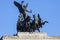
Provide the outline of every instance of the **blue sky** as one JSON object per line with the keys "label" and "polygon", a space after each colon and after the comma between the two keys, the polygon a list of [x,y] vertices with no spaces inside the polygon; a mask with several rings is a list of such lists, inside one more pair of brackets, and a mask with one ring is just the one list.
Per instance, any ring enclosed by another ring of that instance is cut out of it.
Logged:
{"label": "blue sky", "polygon": [[[28,3],[29,3],[28,10],[32,10],[32,11],[31,15],[30,13],[28,14],[29,16],[30,14],[31,18],[34,13],[37,17],[38,12],[39,13],[43,21],[44,20],[45,21],[46,19],[49,23],[44,25],[42,29],[41,27],[41,32],[45,32],[50,36],[60,36],[60,0],[25,0],[25,4]],[[0,0],[0,37],[4,35],[12,35],[18,32],[16,30],[16,25],[18,18],[19,12],[17,8],[18,7],[15,7],[14,3],[13,5],[14,0]],[[21,0],[20,0],[16,0],[14,1],[21,2]]]}

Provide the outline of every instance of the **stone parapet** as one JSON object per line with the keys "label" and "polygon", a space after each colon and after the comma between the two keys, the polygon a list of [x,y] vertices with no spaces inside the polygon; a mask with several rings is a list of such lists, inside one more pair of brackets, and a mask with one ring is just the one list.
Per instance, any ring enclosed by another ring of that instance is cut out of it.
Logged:
{"label": "stone parapet", "polygon": [[18,32],[16,36],[3,36],[3,38],[1,39],[6,40],[60,40],[60,36],[49,36],[45,33],[44,32],[40,33],[36,32],[38,33],[33,32],[29,33],[30,32]]}
{"label": "stone parapet", "polygon": [[20,32],[22,33],[18,33],[18,37],[22,39],[40,39],[40,38],[42,39],[45,38],[43,39],[47,38],[47,34],[45,33],[38,33],[32,32],[34,33],[24,32],[26,33]]}

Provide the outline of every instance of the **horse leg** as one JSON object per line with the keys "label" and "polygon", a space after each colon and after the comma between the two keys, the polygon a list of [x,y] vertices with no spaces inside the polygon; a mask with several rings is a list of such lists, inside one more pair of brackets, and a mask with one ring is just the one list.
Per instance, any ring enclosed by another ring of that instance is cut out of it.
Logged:
{"label": "horse leg", "polygon": [[38,30],[37,28],[38,32],[40,32],[39,27]]}
{"label": "horse leg", "polygon": [[35,28],[33,28],[33,32],[35,32]]}
{"label": "horse leg", "polygon": [[34,32],[35,32],[34,28],[33,31]]}

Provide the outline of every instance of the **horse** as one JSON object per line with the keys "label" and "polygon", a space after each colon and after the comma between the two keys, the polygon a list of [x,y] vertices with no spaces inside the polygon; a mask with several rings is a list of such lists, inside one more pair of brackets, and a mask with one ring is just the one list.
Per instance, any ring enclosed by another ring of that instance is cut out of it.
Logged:
{"label": "horse", "polygon": [[38,30],[39,33],[40,31],[39,27],[40,28],[42,28],[42,26],[46,23],[48,23],[48,21],[42,21],[39,15],[38,13],[38,19],[36,24],[34,19],[32,22],[31,24],[30,22],[31,26],[30,28],[31,28],[34,33],[36,29],[37,30]]}
{"label": "horse", "polygon": [[31,20],[33,21],[29,24],[31,25],[30,28],[32,32],[36,32],[34,31],[37,30],[40,32],[39,28],[37,28],[38,26],[37,19],[36,21],[36,17],[37,16],[33,15],[34,20]]}
{"label": "horse", "polygon": [[38,28],[42,28],[42,26],[46,23],[47,23],[49,22],[45,21],[41,23],[40,22],[39,20],[38,23],[39,24],[37,24],[33,22],[29,24],[31,25],[30,28],[32,31],[33,32],[35,32],[35,30],[39,30],[37,31],[40,32],[40,29]]}
{"label": "horse", "polygon": [[17,26],[17,32],[20,32],[18,31],[23,32],[30,32],[30,16],[26,16],[28,17],[23,21],[20,21],[20,19],[18,19]]}

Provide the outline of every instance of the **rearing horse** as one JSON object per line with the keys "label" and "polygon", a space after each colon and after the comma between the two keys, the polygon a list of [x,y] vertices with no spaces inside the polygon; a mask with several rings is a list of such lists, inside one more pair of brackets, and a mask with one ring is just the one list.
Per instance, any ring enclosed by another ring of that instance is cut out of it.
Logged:
{"label": "rearing horse", "polygon": [[23,14],[24,19],[25,19],[27,15],[26,11],[27,12],[31,13],[32,11],[33,10],[29,11],[27,10],[28,4],[28,2],[26,5],[22,5],[24,1],[22,2],[21,3],[21,4],[15,1],[14,0],[14,5],[18,8],[19,12]]}
{"label": "rearing horse", "polygon": [[43,22],[40,17],[38,13],[38,19],[36,24],[34,19],[33,22],[32,20],[31,27],[33,32],[35,32],[35,30],[39,30],[37,31],[40,32],[40,29],[38,28],[42,28],[42,24],[43,25],[46,23],[48,23],[48,21],[45,21]]}

